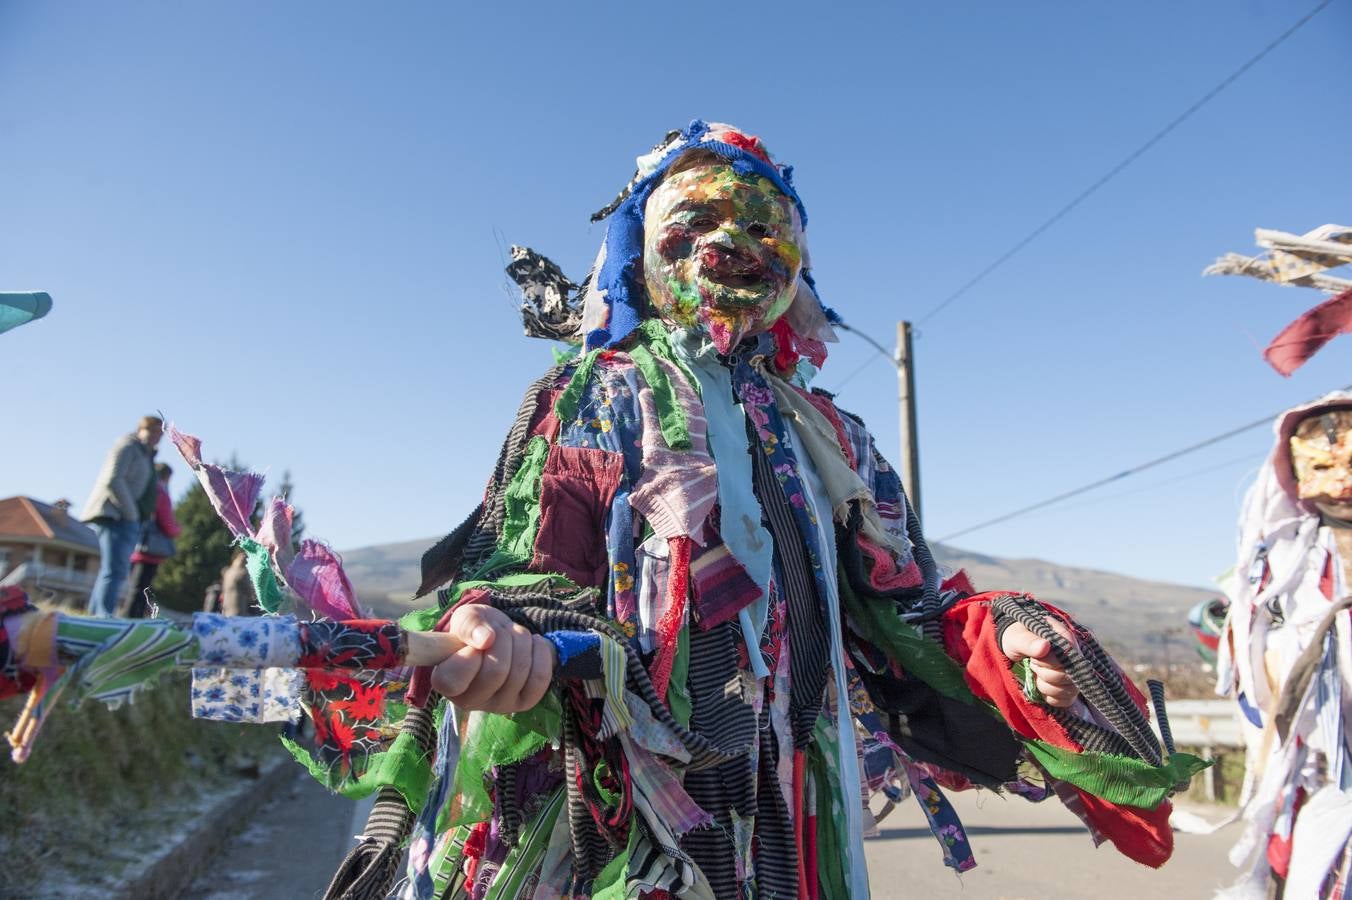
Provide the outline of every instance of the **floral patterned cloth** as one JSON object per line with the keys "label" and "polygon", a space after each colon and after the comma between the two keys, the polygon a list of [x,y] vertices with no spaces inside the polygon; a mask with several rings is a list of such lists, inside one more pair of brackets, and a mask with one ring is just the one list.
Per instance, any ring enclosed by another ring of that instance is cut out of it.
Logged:
{"label": "floral patterned cloth", "polygon": [[262,723],[293,720],[298,715],[302,676],[294,667],[301,656],[300,626],[292,616],[232,617],[216,614],[199,613],[194,616],[192,629],[199,645],[199,662],[220,664],[194,668],[190,698],[193,717],[221,721]]}
{"label": "floral patterned cloth", "polygon": [[390,681],[391,676],[384,670],[397,669],[402,661],[405,647],[403,632],[397,623],[380,620],[356,620],[344,622],[318,621],[300,624],[301,653],[298,664],[304,671],[304,701],[315,727],[315,746],[311,755],[323,766],[346,772],[357,761],[386,748],[397,730],[386,716],[386,695],[403,681]]}

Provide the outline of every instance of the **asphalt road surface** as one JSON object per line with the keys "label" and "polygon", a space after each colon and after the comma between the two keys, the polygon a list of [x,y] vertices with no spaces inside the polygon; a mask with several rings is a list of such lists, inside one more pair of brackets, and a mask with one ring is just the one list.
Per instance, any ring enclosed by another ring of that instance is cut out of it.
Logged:
{"label": "asphalt road surface", "polygon": [[[882,822],[881,837],[865,841],[874,898],[960,898],[964,900],[1110,900],[1156,896],[1179,900],[1207,898],[1235,877],[1225,855],[1238,836],[1237,824],[1209,836],[1177,834],[1174,858],[1160,870],[1152,870],[1126,859],[1108,844],[1095,849],[1078,820],[1052,799],[1039,805],[983,793],[949,794],[968,832],[979,866],[960,877],[943,867],[940,850],[914,800],[909,799]],[[355,834],[365,821],[367,806],[332,796],[298,769],[296,779],[260,810],[256,818],[228,843],[209,870],[182,896],[187,900],[297,900],[320,897]],[[1202,811],[1210,818],[1220,818],[1219,811]]]}

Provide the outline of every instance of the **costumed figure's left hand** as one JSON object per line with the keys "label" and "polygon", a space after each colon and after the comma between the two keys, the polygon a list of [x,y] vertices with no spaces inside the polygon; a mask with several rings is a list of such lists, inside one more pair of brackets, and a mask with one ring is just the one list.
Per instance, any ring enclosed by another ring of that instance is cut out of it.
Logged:
{"label": "costumed figure's left hand", "polygon": [[[1056,657],[1049,641],[1034,634],[1022,624],[1015,622],[1008,626],[1001,637],[1001,650],[1012,663],[1026,658],[1036,680],[1036,686],[1047,705],[1063,708],[1072,706],[1080,694],[1069,676]],[[1068,640],[1073,641],[1073,637],[1062,623],[1049,616],[1050,626]]]}

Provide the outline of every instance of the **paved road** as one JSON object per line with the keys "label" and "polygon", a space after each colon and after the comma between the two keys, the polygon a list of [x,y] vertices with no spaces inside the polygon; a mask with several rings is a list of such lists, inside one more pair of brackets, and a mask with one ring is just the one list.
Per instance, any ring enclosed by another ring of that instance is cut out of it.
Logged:
{"label": "paved road", "polygon": [[[1079,820],[1053,799],[1039,804],[984,793],[949,794],[966,828],[978,866],[960,877],[943,866],[941,852],[914,800],[909,799],[882,822],[882,837],[865,842],[874,898],[960,898],[964,900],[1075,900],[1087,897],[1110,900],[1156,896],[1179,900],[1208,898],[1237,874],[1225,858],[1229,848],[1238,839],[1239,824],[1231,825],[1210,836],[1175,834],[1175,856],[1157,871],[1128,860],[1107,843],[1095,849]],[[1221,819],[1219,812],[1198,809],[1208,819]]]}
{"label": "paved road", "polygon": [[[1224,856],[1237,837],[1237,825],[1210,836],[1176,835],[1175,857],[1158,872],[1129,861],[1108,845],[1095,849],[1077,819],[1053,800],[1037,806],[1015,798],[1007,800],[983,793],[950,795],[968,831],[979,866],[960,878],[942,866],[940,851],[913,800],[908,800],[883,822],[882,837],[866,841],[874,898],[960,898],[964,900],[1111,900],[1157,896],[1178,900],[1207,898],[1235,875]],[[302,900],[321,896],[336,866],[365,820],[367,806],[332,796],[299,771],[296,780],[261,810],[256,820],[235,837],[209,871],[195,882],[183,900]]]}
{"label": "paved road", "polygon": [[196,880],[180,900],[303,900],[320,897],[365,817],[353,828],[355,802],[331,795],[298,766],[295,779],[259,810],[253,821],[234,837],[204,874]]}

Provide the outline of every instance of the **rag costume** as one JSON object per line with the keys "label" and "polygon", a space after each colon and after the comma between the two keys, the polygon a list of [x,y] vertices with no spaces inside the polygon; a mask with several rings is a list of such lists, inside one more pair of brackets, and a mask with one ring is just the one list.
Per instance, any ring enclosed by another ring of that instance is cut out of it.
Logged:
{"label": "rag costume", "polygon": [[1352,408],[1352,392],[1341,391],[1284,413],[1275,424],[1277,443],[1246,498],[1239,524],[1239,557],[1228,616],[1219,643],[1217,691],[1235,697],[1246,746],[1246,768],[1241,800],[1245,831],[1229,857],[1244,873],[1222,896],[1234,898],[1262,897],[1284,889],[1286,897],[1344,897],[1352,881],[1352,766],[1347,757],[1352,748],[1352,572],[1348,522],[1333,521],[1298,496],[1290,443],[1298,422],[1326,412]]}
{"label": "rag costume", "polygon": [[[1204,764],[1161,749],[1147,723],[1147,701],[1068,614],[1017,593],[976,594],[961,575],[944,582],[898,479],[862,422],[806,382],[824,360],[831,322],[804,267],[790,310],[771,326],[720,353],[700,329],[677,327],[652,315],[640,282],[645,202],[673,164],[693,149],[771,183],[807,219],[787,169],[774,164],[759,140],[726,126],[694,122],[640,159],[638,175],[602,215],[611,219],[595,268],[579,287],[533,251],[514,250],[511,274],[526,285],[529,330],[582,346],[528,387],[479,508],[424,556],[421,593],[438,601],[400,621],[404,630],[444,629],[458,605],[487,603],[556,646],[555,687],[535,709],[512,715],[457,711],[431,691],[428,669],[398,670],[400,630],[389,623],[300,623],[273,615],[247,621],[281,625],[286,652],[241,646],[236,619],[201,619],[192,630],[215,666],[193,680],[197,714],[240,720],[268,718],[255,693],[276,707],[303,706],[315,720],[316,747],[289,746],[325,784],[352,797],[381,791],[361,852],[384,859],[410,829],[405,898],[868,897],[863,845],[869,794],[914,792],[952,869],[973,867],[971,846],[942,790],[979,786],[1040,800],[1055,795],[1084,821],[1093,837],[1150,866],[1162,865],[1172,850],[1167,796]],[[170,430],[245,549],[261,606],[275,611],[288,586],[305,607],[335,619],[360,619],[340,568],[312,542],[290,559],[286,504],[276,500],[257,526],[248,519],[259,484],[203,463],[195,440]],[[1028,667],[1005,658],[999,638],[1015,622],[1052,642],[1084,698],[1068,711],[1039,704]],[[384,896],[354,856],[335,879],[328,896]]]}

